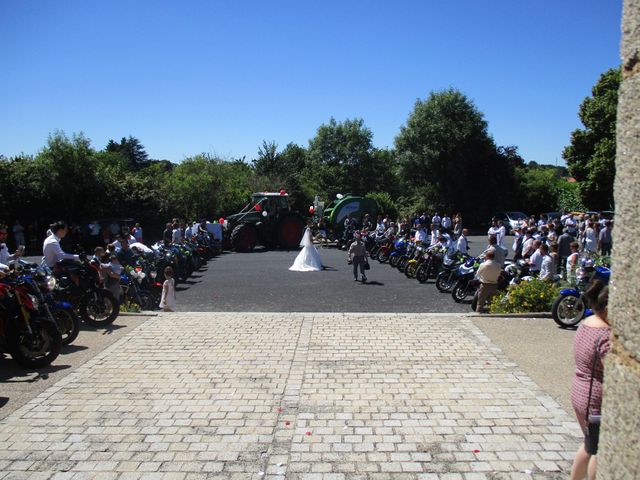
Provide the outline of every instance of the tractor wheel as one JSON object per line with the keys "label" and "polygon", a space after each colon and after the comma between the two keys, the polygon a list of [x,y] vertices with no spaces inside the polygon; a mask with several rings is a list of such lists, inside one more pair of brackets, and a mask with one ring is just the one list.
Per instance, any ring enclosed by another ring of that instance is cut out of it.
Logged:
{"label": "tractor wheel", "polygon": [[231,243],[234,249],[238,252],[248,252],[253,250],[256,244],[257,238],[257,233],[255,228],[252,224],[245,223],[235,227],[231,235]]}
{"label": "tractor wheel", "polygon": [[278,243],[281,248],[290,250],[298,248],[304,231],[304,223],[301,218],[294,215],[285,215],[279,222],[277,227],[276,236]]}

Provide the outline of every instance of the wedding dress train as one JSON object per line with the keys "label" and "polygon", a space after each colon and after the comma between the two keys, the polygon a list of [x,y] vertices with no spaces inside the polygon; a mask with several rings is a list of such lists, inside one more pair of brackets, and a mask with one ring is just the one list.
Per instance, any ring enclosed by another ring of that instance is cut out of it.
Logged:
{"label": "wedding dress train", "polygon": [[294,271],[299,271],[303,272],[310,271],[322,271],[322,261],[320,255],[312,242],[310,229],[307,227],[300,244],[303,248],[299,253],[289,270]]}

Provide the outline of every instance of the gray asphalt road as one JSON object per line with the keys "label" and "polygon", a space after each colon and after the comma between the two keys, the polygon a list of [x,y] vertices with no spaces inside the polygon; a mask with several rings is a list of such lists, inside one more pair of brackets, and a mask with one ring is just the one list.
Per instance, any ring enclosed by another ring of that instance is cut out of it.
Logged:
{"label": "gray asphalt road", "polygon": [[128,333],[150,317],[139,316],[119,316],[114,323],[108,329],[89,329],[83,324],[83,329],[73,344],[63,347],[62,352],[52,365],[43,369],[29,371],[18,365],[7,355],[5,356],[0,353],[0,419],[5,417],[48,388]]}
{"label": "gray asphalt road", "polygon": [[[293,312],[434,312],[439,313],[470,312],[470,304],[456,304],[450,295],[438,292],[432,281],[423,285],[413,279],[408,279],[397,270],[376,261],[371,262],[371,270],[367,273],[368,283],[353,282],[352,267],[346,264],[346,252],[330,247],[318,248],[326,269],[321,272],[292,272],[288,270],[299,251],[267,251],[258,249],[251,253],[227,253],[210,261],[206,269],[198,273],[185,285],[179,286],[177,301],[179,311],[284,311]],[[471,253],[476,254],[482,251],[485,245],[485,237],[473,237],[471,241]]]}

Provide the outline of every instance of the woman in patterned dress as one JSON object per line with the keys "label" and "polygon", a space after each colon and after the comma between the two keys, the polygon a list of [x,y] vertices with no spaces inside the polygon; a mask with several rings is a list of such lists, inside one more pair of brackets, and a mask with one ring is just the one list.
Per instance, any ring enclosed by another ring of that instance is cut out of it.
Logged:
{"label": "woman in patterned dress", "polygon": [[[590,480],[595,479],[597,444],[588,437],[587,424],[588,413],[599,414],[601,409],[603,385],[603,358],[609,350],[610,327],[608,321],[607,309],[608,297],[608,287],[599,281],[595,281],[585,293],[585,297],[594,314],[585,319],[578,328],[574,340],[574,356],[576,364],[576,368],[571,390],[571,399],[577,419],[582,430],[585,434],[585,440],[578,450],[574,459],[571,475],[572,480],[584,479],[587,475]],[[592,384],[591,398],[588,395]]]}

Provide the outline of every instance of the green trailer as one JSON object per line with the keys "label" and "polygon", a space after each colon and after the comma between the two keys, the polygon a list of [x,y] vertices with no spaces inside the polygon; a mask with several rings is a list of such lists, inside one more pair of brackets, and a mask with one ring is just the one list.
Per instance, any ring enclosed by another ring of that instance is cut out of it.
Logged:
{"label": "green trailer", "polygon": [[375,223],[379,208],[377,202],[373,199],[360,196],[356,196],[348,194],[334,200],[323,209],[322,216],[328,228],[333,231],[335,237],[341,235],[344,229],[344,220],[350,212],[360,228],[365,214],[369,213],[371,221]]}

